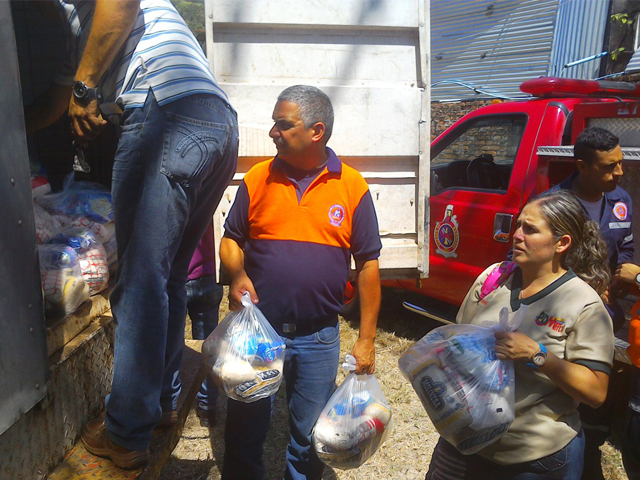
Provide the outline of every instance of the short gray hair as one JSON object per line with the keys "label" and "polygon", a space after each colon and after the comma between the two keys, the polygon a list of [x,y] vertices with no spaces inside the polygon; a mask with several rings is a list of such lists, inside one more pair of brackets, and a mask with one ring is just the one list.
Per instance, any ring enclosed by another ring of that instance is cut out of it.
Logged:
{"label": "short gray hair", "polygon": [[277,102],[287,101],[298,105],[301,119],[307,129],[319,121],[325,125],[325,130],[324,139],[326,144],[331,136],[333,128],[334,116],[333,108],[330,99],[326,94],[316,87],[305,85],[297,85],[286,88],[278,97]]}

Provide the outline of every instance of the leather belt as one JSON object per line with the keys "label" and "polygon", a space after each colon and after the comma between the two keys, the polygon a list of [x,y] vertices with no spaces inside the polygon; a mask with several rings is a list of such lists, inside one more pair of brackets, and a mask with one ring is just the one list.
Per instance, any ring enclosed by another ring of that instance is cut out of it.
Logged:
{"label": "leather belt", "polygon": [[332,316],[323,318],[316,321],[306,322],[300,324],[292,323],[284,323],[275,328],[281,336],[303,336],[312,334],[317,332],[324,328],[337,325],[338,321],[337,316]]}

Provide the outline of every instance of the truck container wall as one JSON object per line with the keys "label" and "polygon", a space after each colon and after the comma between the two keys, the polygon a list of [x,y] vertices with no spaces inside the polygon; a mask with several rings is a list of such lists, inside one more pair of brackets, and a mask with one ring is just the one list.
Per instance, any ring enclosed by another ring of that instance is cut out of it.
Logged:
{"label": "truck container wall", "polygon": [[15,36],[9,2],[0,2],[0,56],[3,60],[3,67],[0,71],[0,122],[3,132],[0,144],[0,196],[2,203],[0,222],[3,228],[0,285],[0,384],[0,434],[6,431],[22,414],[30,409],[45,396],[49,368],[46,349],[43,308],[32,201],[28,157],[24,126]]}
{"label": "truck container wall", "polygon": [[271,116],[278,94],[287,87],[298,84],[315,85],[330,96],[335,109],[335,126],[329,145],[342,160],[358,169],[368,182],[377,211],[383,245],[380,265],[384,276],[426,276],[428,272],[428,239],[429,105],[429,0],[271,0],[205,0],[207,53],[213,71],[238,113],[240,129],[240,145],[238,170],[219,207],[214,220],[217,240],[223,232],[222,226],[243,176],[252,165],[275,156],[275,148],[268,134],[272,124]]}

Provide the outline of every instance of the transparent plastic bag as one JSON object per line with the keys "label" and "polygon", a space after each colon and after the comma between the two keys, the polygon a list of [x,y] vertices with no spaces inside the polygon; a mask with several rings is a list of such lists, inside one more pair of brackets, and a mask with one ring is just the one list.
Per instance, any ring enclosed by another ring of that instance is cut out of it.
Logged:
{"label": "transparent plastic bag", "polygon": [[66,229],[76,227],[91,230],[102,244],[105,245],[115,237],[115,222],[101,223],[82,216],[71,216],[59,214],[54,214],[53,218],[59,222],[65,230]]}
{"label": "transparent plastic bag", "polygon": [[510,320],[507,307],[501,309],[499,322],[489,325],[448,325],[434,329],[410,348],[399,360],[399,368],[412,385],[422,402],[431,420],[442,437],[464,454],[473,454],[496,441],[506,432],[513,421],[515,410],[513,361],[507,360],[498,360],[495,353],[495,331],[514,331],[520,323],[526,311],[526,306],[522,306]]}
{"label": "transparent plastic bag", "polygon": [[[387,438],[392,429],[392,411],[374,376],[350,373],[328,401],[317,421],[312,433],[313,445],[317,455],[321,461],[331,467],[345,470],[359,467],[372,456]],[[347,354],[347,362],[342,366],[350,370],[355,370],[355,359]]]}
{"label": "transparent plastic bag", "polygon": [[102,223],[108,223],[114,220],[111,195],[107,188],[97,183],[84,181],[78,182],[74,181],[73,171],[65,178],[63,188],[61,192],[40,196],[35,199],[37,203],[51,213],[73,216],[81,216]]}
{"label": "transparent plastic bag", "polygon": [[45,244],[53,237],[63,229],[63,226],[57,218],[49,214],[45,209],[34,203],[33,206],[36,231],[36,240],[38,244]]}
{"label": "transparent plastic bag", "polygon": [[107,288],[109,280],[109,271],[107,259],[107,254],[104,247],[93,232],[84,228],[77,228],[73,227],[65,230],[51,239],[51,243],[64,244],[70,246],[76,251],[82,275],[89,288],[90,294],[94,295],[101,292]]}
{"label": "transparent plastic bag", "polygon": [[38,250],[40,261],[41,278],[45,301],[45,310],[49,313],[55,315],[64,315],[72,313],[89,297],[89,288],[83,278],[77,253],[70,246],[61,244],[38,245]]}
{"label": "transparent plastic bag", "polygon": [[279,388],[282,381],[285,345],[281,338],[251,299],[249,293],[245,292],[242,297],[242,309],[229,313],[204,342],[202,351],[211,376],[218,386],[223,389],[229,398],[246,403],[250,403],[275,394]]}

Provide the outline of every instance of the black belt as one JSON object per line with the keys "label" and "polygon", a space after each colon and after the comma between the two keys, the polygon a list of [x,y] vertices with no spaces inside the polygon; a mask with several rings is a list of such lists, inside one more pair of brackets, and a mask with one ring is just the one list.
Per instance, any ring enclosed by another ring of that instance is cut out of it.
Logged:
{"label": "black belt", "polygon": [[280,326],[273,326],[279,334],[286,337],[310,335],[330,326],[336,326],[338,322],[337,316],[333,315],[328,317],[309,322],[299,323],[301,324],[293,323],[282,323]]}

